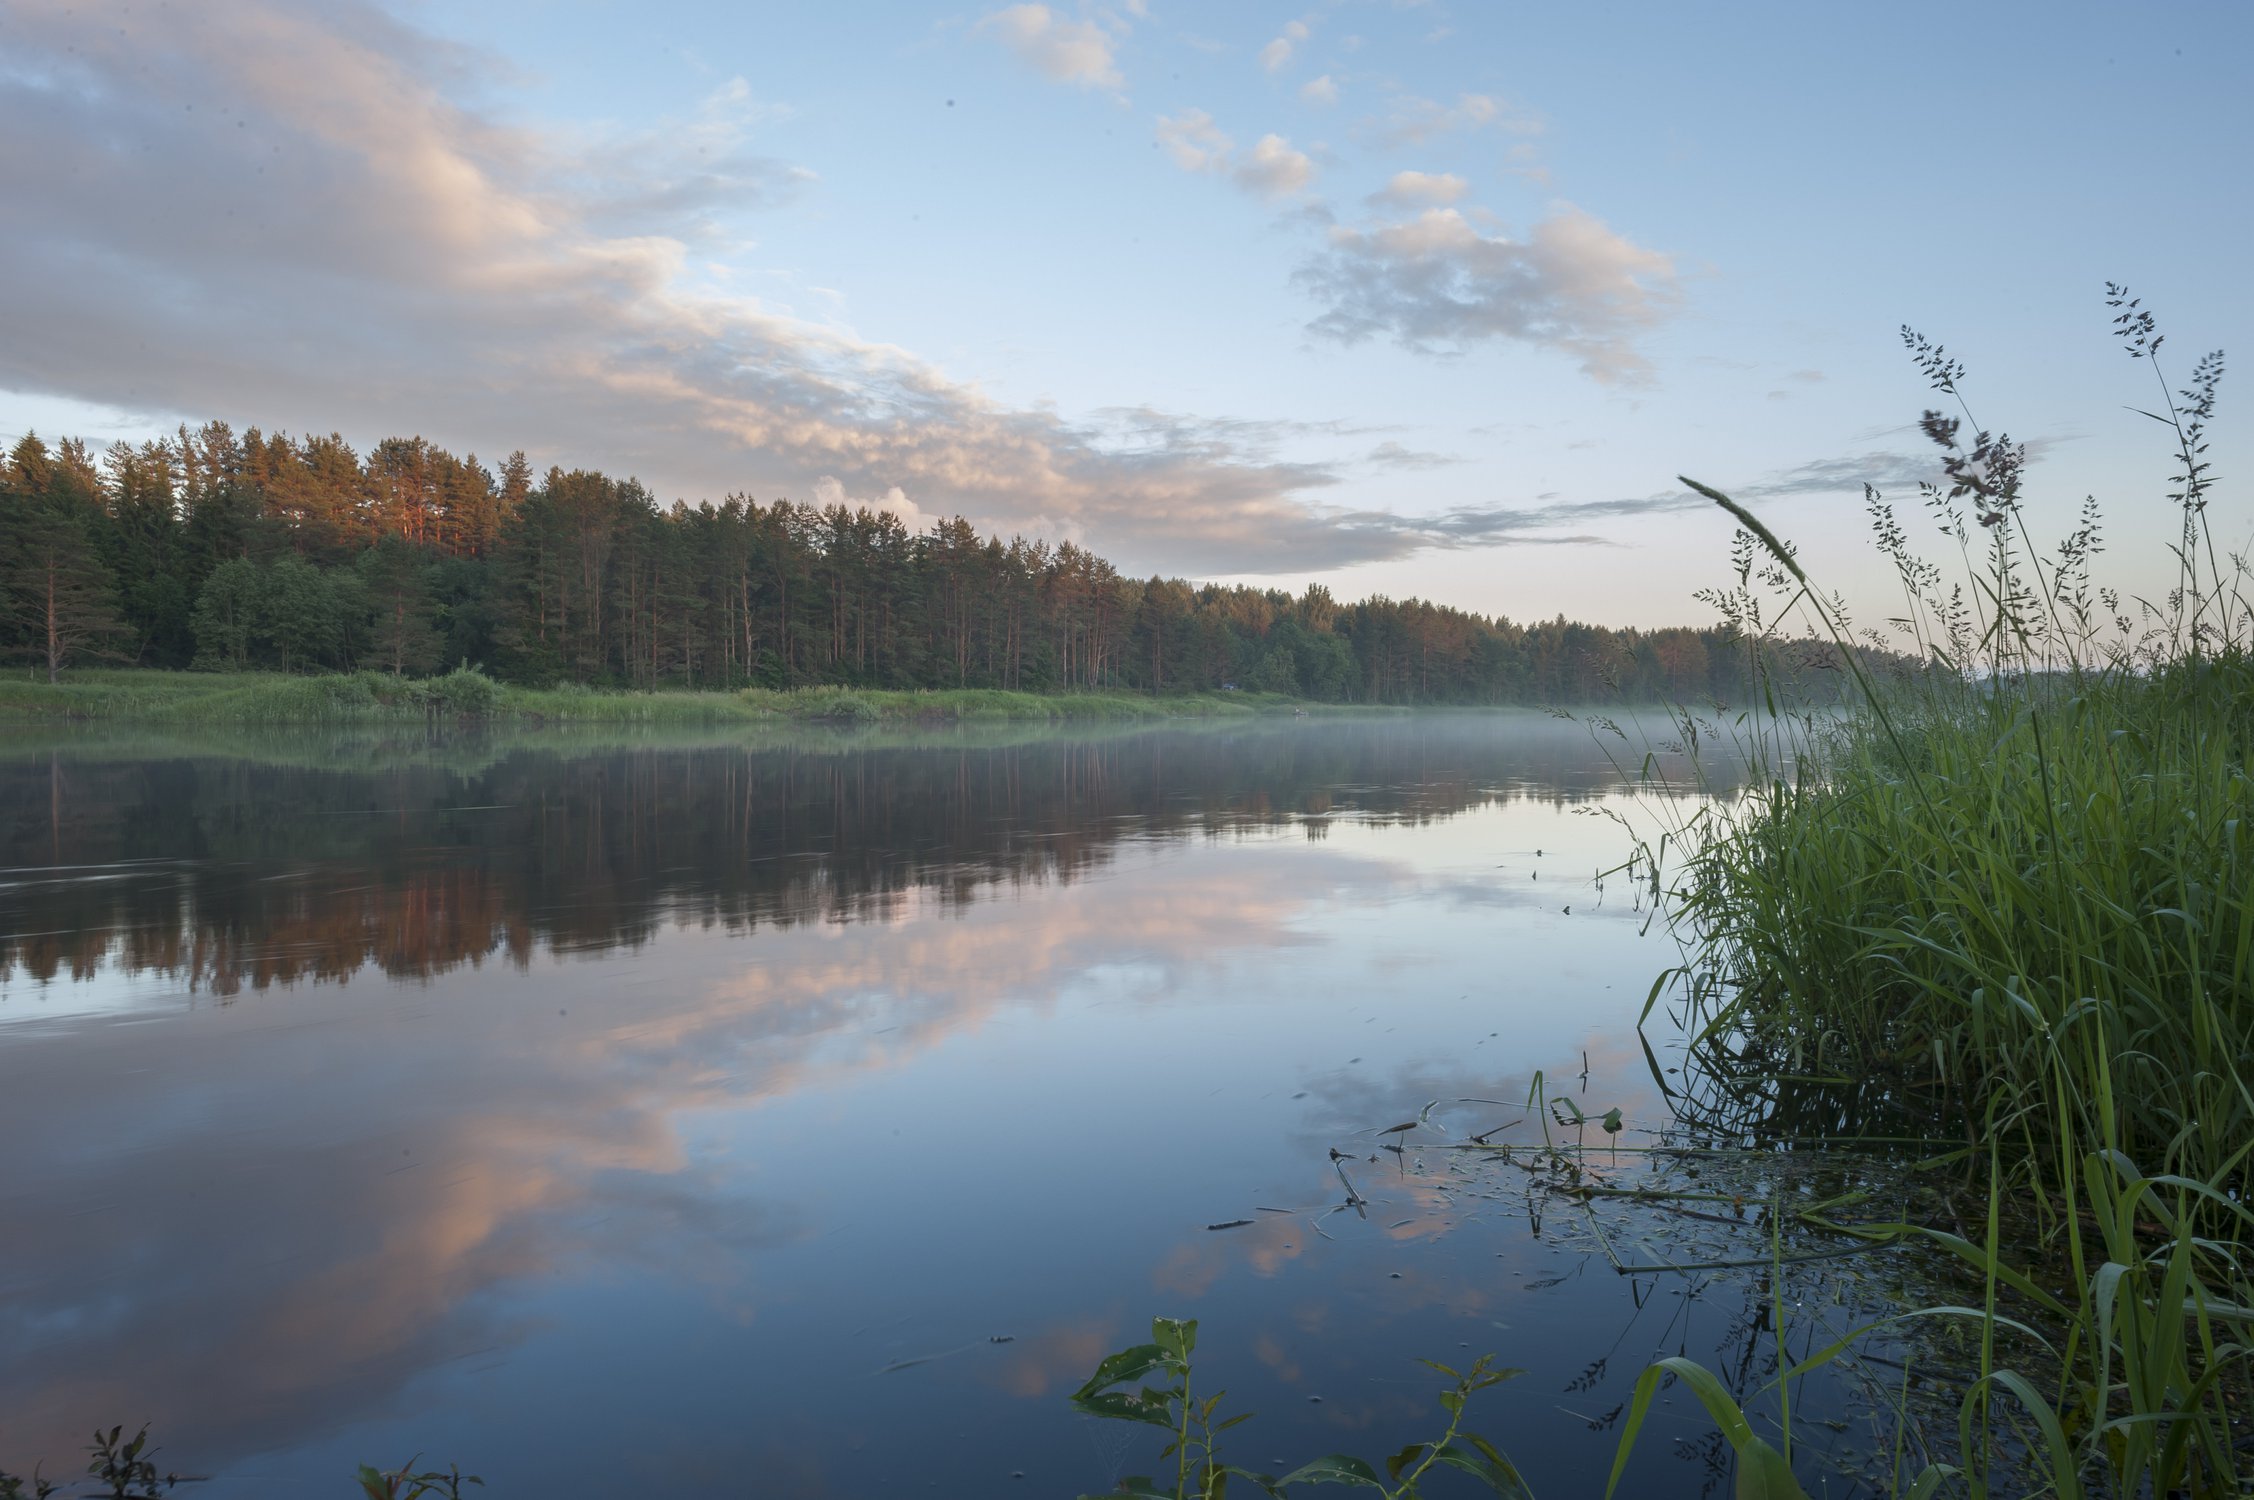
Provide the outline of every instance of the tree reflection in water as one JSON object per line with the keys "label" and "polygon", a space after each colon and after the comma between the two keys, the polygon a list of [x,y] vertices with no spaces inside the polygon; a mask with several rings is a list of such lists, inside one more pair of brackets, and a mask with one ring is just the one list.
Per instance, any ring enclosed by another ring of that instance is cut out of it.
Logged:
{"label": "tree reflection in water", "polygon": [[730,929],[883,918],[911,890],[960,904],[995,886],[1078,879],[1113,858],[1123,841],[1207,837],[1297,820],[1318,838],[1332,816],[1417,825],[1513,796],[1571,802],[1615,781],[1580,726],[1521,716],[1506,752],[1466,720],[1461,734],[1433,733],[1432,722],[1140,733],[946,749],[833,741],[758,748],[617,746],[587,755],[501,747],[466,771],[419,763],[355,772],[359,746],[323,746],[327,766],[190,753],[116,756],[98,741],[0,757],[0,864],[16,872],[0,899],[0,969],[40,980],[91,974],[103,961],[174,976],[217,996],[303,979],[340,980],[370,965],[395,978],[425,978],[500,954],[521,966],[536,949],[592,953],[643,943],[666,921]]}

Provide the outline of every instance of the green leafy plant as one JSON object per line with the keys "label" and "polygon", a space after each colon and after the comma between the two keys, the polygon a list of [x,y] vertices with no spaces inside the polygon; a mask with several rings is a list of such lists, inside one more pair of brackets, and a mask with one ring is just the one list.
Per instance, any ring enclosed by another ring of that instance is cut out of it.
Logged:
{"label": "green leafy plant", "polygon": [[28,1480],[20,1476],[0,1471],[0,1500],[40,1500],[46,1500],[55,1493],[57,1485],[43,1478],[36,1467]]}
{"label": "green leafy plant", "polygon": [[176,1476],[162,1475],[153,1463],[154,1448],[148,1446],[148,1425],[144,1423],[132,1438],[124,1440],[122,1424],[104,1431],[97,1428],[87,1450],[89,1459],[86,1473],[105,1488],[110,1500],[142,1500],[159,1495],[177,1482]]}
{"label": "green leafy plant", "polygon": [[1171,1485],[1143,1476],[1124,1478],[1114,1492],[1151,1500],[1222,1500],[1233,1477],[1273,1496],[1285,1496],[1293,1484],[1335,1484],[1374,1490],[1392,1500],[1418,1500],[1425,1475],[1438,1465],[1470,1474],[1506,1500],[1532,1500],[1513,1464],[1486,1439],[1460,1431],[1466,1402],[1471,1395],[1523,1372],[1495,1367],[1485,1356],[1463,1372],[1428,1361],[1424,1363],[1453,1382],[1437,1396],[1450,1420],[1435,1440],[1411,1443],[1383,1461],[1383,1471],[1354,1455],[1334,1454],[1317,1458],[1279,1477],[1227,1464],[1220,1457],[1218,1435],[1250,1419],[1251,1413],[1221,1416],[1222,1390],[1199,1398],[1194,1389],[1193,1362],[1197,1321],[1154,1318],[1151,1341],[1108,1355],[1071,1399],[1074,1408],[1093,1417],[1155,1425],[1171,1435],[1160,1456],[1177,1461]]}
{"label": "green leafy plant", "polygon": [[[128,1439],[121,1424],[93,1432],[86,1473],[101,1486],[105,1500],[152,1500],[181,1482],[176,1474],[160,1473],[152,1459],[157,1450],[149,1444],[147,1423]],[[458,1467],[418,1471],[419,1454],[395,1470],[384,1471],[362,1464],[356,1474],[365,1500],[462,1500],[463,1487],[484,1485],[479,1476],[463,1474]],[[0,1500],[49,1500],[59,1489],[35,1468],[29,1480],[0,1470]]]}
{"label": "green leafy plant", "polygon": [[454,1465],[445,1470],[415,1471],[420,1453],[395,1470],[383,1471],[364,1464],[359,1467],[357,1477],[366,1500],[423,1500],[427,1497],[439,1497],[443,1500],[461,1500],[463,1485],[483,1487],[482,1477],[464,1474]]}

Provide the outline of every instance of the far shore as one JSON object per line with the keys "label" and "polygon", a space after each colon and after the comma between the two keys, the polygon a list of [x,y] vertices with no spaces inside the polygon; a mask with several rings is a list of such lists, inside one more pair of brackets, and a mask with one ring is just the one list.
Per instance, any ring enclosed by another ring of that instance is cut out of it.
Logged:
{"label": "far shore", "polygon": [[467,671],[421,679],[372,672],[317,674],[95,668],[70,671],[57,684],[0,676],[0,724],[55,724],[75,721],[165,725],[402,723],[427,721],[488,720],[519,724],[574,723],[713,725],[795,722],[854,723],[983,720],[1149,720],[1396,711],[1391,706],[1321,703],[1252,690],[1171,694],[1118,690],[1031,692],[971,688],[904,691],[839,687],[638,690],[570,685],[538,687],[501,682]]}

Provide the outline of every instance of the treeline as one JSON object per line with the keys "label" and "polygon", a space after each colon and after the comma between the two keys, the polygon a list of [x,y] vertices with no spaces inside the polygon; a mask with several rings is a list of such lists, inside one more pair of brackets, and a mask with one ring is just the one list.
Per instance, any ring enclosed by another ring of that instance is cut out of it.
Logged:
{"label": "treeline", "polygon": [[1331,701],[1489,704],[1743,695],[1744,657],[1721,629],[1612,630],[1562,619],[1524,624],[1408,598],[1339,603],[1319,584],[1302,592],[1127,577],[1079,545],[982,536],[960,517],[914,534],[890,511],[748,499],[663,507],[635,480],[555,467],[537,477],[520,451],[493,470],[417,438],[383,440],[362,457],[338,436],[294,438],[214,422],[163,441],[113,445],[98,458],[80,441],[18,440],[0,477],[0,649],[55,674],[69,663],[103,660],[163,668],[371,669],[414,675],[470,663],[508,681],[626,686],[1216,690],[1236,686]]}

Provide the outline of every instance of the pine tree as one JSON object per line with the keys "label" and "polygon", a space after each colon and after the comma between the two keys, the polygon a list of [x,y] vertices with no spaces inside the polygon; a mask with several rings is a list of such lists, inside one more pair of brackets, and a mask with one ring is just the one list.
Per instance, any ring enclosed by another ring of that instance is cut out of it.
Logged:
{"label": "pine tree", "polygon": [[356,566],[370,611],[370,643],[373,660],[395,675],[427,671],[438,662],[441,642],[433,623],[431,602],[424,577],[425,561],[422,551],[397,536],[387,536],[361,556]]}
{"label": "pine tree", "polygon": [[114,582],[88,537],[89,514],[83,505],[51,482],[46,493],[25,494],[11,485],[5,499],[0,535],[6,536],[5,579],[9,609],[36,657],[44,659],[50,684],[56,681],[64,664],[79,656],[105,654],[124,632],[118,616]]}
{"label": "pine tree", "polygon": [[135,448],[123,443],[113,444],[104,457],[107,525],[100,534],[103,559],[113,580],[118,610],[133,637],[129,656],[141,665],[186,666],[193,656],[193,589],[181,552],[181,523],[176,492],[180,460],[170,443],[157,441]]}

